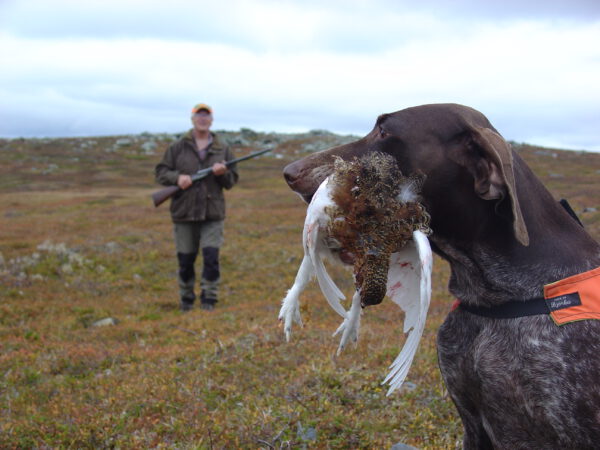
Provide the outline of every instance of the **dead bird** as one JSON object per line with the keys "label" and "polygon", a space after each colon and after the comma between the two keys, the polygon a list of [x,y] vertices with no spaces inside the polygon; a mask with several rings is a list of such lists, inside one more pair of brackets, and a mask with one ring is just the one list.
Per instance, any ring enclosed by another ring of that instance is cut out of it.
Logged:
{"label": "dead bird", "polygon": [[418,192],[423,182],[423,176],[403,177],[394,159],[389,155],[381,153],[375,153],[347,162],[340,158],[336,159],[331,180],[331,197],[334,204],[325,211],[331,218],[327,232],[333,241],[339,243],[341,254],[352,256],[356,287],[360,294],[362,307],[381,303],[385,295],[391,254],[400,251],[412,238],[413,232],[417,230],[429,235],[429,216],[421,204],[417,202]]}
{"label": "dead bird", "polygon": [[[376,153],[348,162],[336,161],[334,173],[321,184],[308,207],[303,232],[304,257],[293,285],[283,301],[279,316],[288,341],[291,333],[292,321],[302,325],[299,308],[299,296],[314,274],[330,306],[344,319],[334,335],[342,333],[338,354],[349,340],[358,341],[361,308],[380,303],[386,294],[405,311],[404,332],[409,334],[402,350],[392,365],[390,373],[385,381],[391,384],[388,394],[401,385],[407,374],[423,331],[431,293],[431,275],[432,263],[431,250],[426,236],[429,232],[429,215],[418,202],[418,193],[423,180],[420,176],[403,177],[395,162],[389,155]],[[350,310],[346,311],[340,302],[346,298],[326,271],[323,260],[328,258],[333,261],[353,265],[356,291],[355,289]]]}

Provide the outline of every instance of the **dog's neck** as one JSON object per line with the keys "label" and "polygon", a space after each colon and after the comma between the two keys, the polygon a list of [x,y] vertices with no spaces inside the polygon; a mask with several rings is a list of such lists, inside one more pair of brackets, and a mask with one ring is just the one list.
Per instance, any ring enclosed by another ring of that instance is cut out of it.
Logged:
{"label": "dog's neck", "polygon": [[530,246],[524,246],[516,241],[511,226],[498,227],[498,222],[491,222],[477,231],[472,241],[461,244],[454,239],[452,234],[445,235],[434,228],[430,239],[433,250],[449,262],[451,267],[450,292],[460,300],[469,304],[491,306],[513,300],[525,300],[543,296],[544,285],[600,266],[600,247],[551,195],[531,172],[526,168],[515,172],[519,179],[520,193],[519,200],[530,238]]}
{"label": "dog's neck", "polygon": [[516,300],[524,300],[542,297],[544,285],[600,266],[600,250],[596,251],[595,257],[589,258],[582,257],[577,265],[568,265],[561,262],[559,257],[554,257],[549,259],[541,258],[536,262],[532,260],[519,262],[509,257],[504,253],[482,245],[474,245],[469,249],[457,247],[448,240],[438,236],[430,238],[434,252],[438,254],[450,263],[451,275],[448,288],[454,296],[464,302],[475,305],[490,306]]}

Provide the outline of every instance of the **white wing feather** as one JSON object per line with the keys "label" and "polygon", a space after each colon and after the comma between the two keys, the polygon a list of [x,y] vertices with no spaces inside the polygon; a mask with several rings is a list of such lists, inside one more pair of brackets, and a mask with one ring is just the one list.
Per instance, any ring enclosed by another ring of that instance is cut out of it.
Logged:
{"label": "white wing feather", "polygon": [[401,386],[407,375],[423,332],[431,296],[431,284],[432,258],[431,249],[427,238],[421,231],[414,231],[413,236],[413,241],[407,244],[400,252],[392,254],[388,274],[387,295],[405,312],[404,331],[408,336],[402,350],[390,367],[390,372],[384,381],[390,385],[387,395],[389,395]]}
{"label": "white wing feather", "polygon": [[293,285],[283,300],[278,319],[283,321],[286,339],[289,340],[293,321],[302,325],[299,307],[299,297],[312,277],[315,274],[321,290],[332,308],[345,319],[347,314],[340,301],[346,298],[325,270],[323,259],[332,255],[324,241],[325,231],[329,218],[325,212],[325,207],[334,206],[328,188],[328,178],[320,186],[308,207],[303,232],[303,238],[304,256]]}
{"label": "white wing feather", "polygon": [[340,301],[346,298],[331,278],[327,272],[322,259],[332,256],[324,241],[326,234],[326,228],[330,218],[325,212],[326,207],[334,206],[328,186],[328,179],[325,179],[316,192],[307,210],[307,215],[305,223],[303,239],[305,253],[309,254],[321,290],[331,307],[341,316],[345,318],[347,314]]}

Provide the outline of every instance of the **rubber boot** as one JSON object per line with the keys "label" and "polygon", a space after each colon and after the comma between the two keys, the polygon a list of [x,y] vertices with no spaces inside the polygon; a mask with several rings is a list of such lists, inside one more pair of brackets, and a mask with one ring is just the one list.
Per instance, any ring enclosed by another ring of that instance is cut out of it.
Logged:
{"label": "rubber boot", "polygon": [[203,257],[203,270],[201,282],[201,287],[202,291],[201,296],[201,309],[210,310],[214,309],[214,305],[218,302],[218,289],[220,276],[219,257],[219,249],[214,247],[206,247],[202,249]]}
{"label": "rubber boot", "polygon": [[183,311],[188,311],[192,309],[196,297],[194,292],[195,274],[194,264],[198,253],[177,253],[179,266],[178,279],[180,298],[180,309]]}

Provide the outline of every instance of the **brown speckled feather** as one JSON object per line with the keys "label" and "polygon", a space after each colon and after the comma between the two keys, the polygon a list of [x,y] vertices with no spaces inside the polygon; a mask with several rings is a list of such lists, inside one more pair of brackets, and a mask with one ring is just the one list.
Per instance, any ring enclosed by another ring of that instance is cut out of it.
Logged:
{"label": "brown speckled feather", "polygon": [[336,160],[334,171],[331,178],[333,206],[326,211],[332,219],[327,232],[339,245],[341,253],[352,255],[356,287],[360,293],[362,306],[378,304],[383,300],[385,294],[390,255],[403,247],[412,237],[413,232],[417,229],[429,235],[429,216],[421,204],[417,202],[402,202],[399,197],[401,187],[411,183],[415,192],[415,197],[424,179],[418,176],[404,177],[391,156],[381,153],[372,153],[350,161]]}

